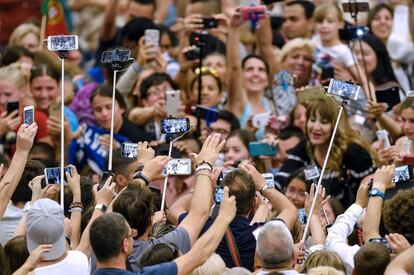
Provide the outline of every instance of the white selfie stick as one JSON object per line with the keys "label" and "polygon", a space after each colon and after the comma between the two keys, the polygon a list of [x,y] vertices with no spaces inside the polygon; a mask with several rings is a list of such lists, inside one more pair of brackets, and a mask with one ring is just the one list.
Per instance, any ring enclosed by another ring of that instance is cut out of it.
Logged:
{"label": "white selfie stick", "polygon": [[108,169],[108,171],[111,171],[112,169],[113,148],[113,144],[114,124],[114,116],[115,100],[116,82],[117,70],[114,70],[113,77],[113,82],[112,99],[111,118],[110,134],[109,149]]}
{"label": "white selfie stick", "polygon": [[330,141],[329,145],[324,161],[316,189],[314,195],[309,215],[307,221],[302,239],[302,243],[304,243],[306,239],[309,229],[310,222],[313,214],[316,202],[316,200],[320,190],[323,177],[327,164],[330,154],[330,153],[339,123],[343,111],[343,107],[339,105],[339,111],[333,132]]}
{"label": "white selfie stick", "polygon": [[64,210],[64,157],[64,106],[64,102],[65,98],[64,87],[65,84],[64,71],[65,58],[61,57],[61,110],[61,148],[60,169],[60,180],[61,184],[60,193],[60,203],[63,210]]}

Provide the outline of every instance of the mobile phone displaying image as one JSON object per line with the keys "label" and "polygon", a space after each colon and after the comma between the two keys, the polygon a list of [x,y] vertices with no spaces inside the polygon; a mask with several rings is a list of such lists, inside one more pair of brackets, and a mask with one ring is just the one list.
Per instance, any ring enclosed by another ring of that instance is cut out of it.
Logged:
{"label": "mobile phone displaying image", "polygon": [[60,120],[61,116],[61,105],[57,103],[51,103],[49,106],[48,111],[49,117],[54,117]]}
{"label": "mobile phone displaying image", "polygon": [[266,8],[266,6],[264,5],[257,5],[253,6],[244,6],[240,7],[240,12],[242,17],[244,21],[251,20],[256,20],[265,18]]}
{"label": "mobile phone displaying image", "polygon": [[34,106],[26,106],[25,108],[24,106],[23,117],[24,124],[30,125],[33,124],[34,120]]}
{"label": "mobile phone displaying image", "polygon": [[399,183],[406,182],[413,178],[413,171],[411,165],[403,165],[405,166],[400,166],[395,168],[395,174],[393,180],[393,182],[397,184]]}
{"label": "mobile phone displaying image", "polygon": [[121,62],[125,62],[129,60],[131,51],[126,49],[114,49],[116,50],[108,51],[104,51],[102,54],[101,59],[101,63]]}
{"label": "mobile phone displaying image", "polygon": [[106,181],[107,181],[108,178],[112,176],[113,181],[114,180],[115,174],[111,171],[104,171],[99,184],[98,187],[98,191],[104,186]]}
{"label": "mobile phone displaying image", "polygon": [[207,108],[200,105],[197,105],[194,112],[196,116],[200,118],[208,121],[211,123],[217,121],[219,115],[219,111],[217,109]]}
{"label": "mobile phone displaying image", "polygon": [[169,90],[167,91],[166,92],[166,111],[169,116],[173,116],[174,117],[178,116],[181,105],[180,90]]}
{"label": "mobile phone displaying image", "polygon": [[[60,167],[55,167],[51,168],[45,168],[44,170],[45,180],[46,184],[61,184],[61,178]],[[70,174],[71,174],[71,170],[69,167],[65,167],[64,170],[64,180],[63,184],[67,184],[66,172],[68,172]]]}
{"label": "mobile phone displaying image", "polygon": [[278,151],[276,147],[265,143],[259,142],[250,142],[249,145],[249,152],[250,156],[254,157],[263,156],[276,156],[276,155]]}
{"label": "mobile phone displaying image", "polygon": [[77,50],[78,48],[78,36],[74,35],[60,35],[58,36],[49,36],[48,39],[47,45],[49,50],[52,51],[60,51]]}
{"label": "mobile phone displaying image", "polygon": [[8,102],[7,105],[7,114],[9,114],[16,110],[19,110],[19,101],[16,101],[12,102]]}
{"label": "mobile phone displaying image", "polygon": [[157,29],[147,29],[145,32],[145,44],[148,45],[152,45],[156,47],[159,47],[160,33],[161,32]]}
{"label": "mobile phone displaying image", "polygon": [[210,17],[204,17],[203,19],[202,17],[203,29],[208,29],[217,28],[218,26],[218,20],[216,18]]}
{"label": "mobile phone displaying image", "polygon": [[265,173],[261,174],[265,180],[266,184],[271,187],[274,188],[275,184],[274,183],[274,175],[271,173]]}
{"label": "mobile phone displaying image", "polygon": [[135,159],[137,158],[137,144],[135,143],[128,143],[126,142],[122,144],[121,149],[121,156],[126,158]]}
{"label": "mobile phone displaying image", "polygon": [[167,118],[161,120],[161,132],[165,134],[172,134],[183,133],[187,132],[190,128],[190,123],[188,118]]}
{"label": "mobile phone displaying image", "polygon": [[305,225],[307,222],[307,216],[306,212],[304,208],[300,208],[302,209],[298,209],[298,219],[301,224],[301,225]]}
{"label": "mobile phone displaying image", "polygon": [[346,3],[342,3],[343,11],[347,13],[351,12],[355,13],[356,12],[368,12],[369,10],[369,3],[367,2],[348,2]]}
{"label": "mobile phone displaying image", "polygon": [[320,176],[318,168],[315,166],[311,166],[304,169],[304,171],[305,177],[307,181],[311,181],[316,179]]}
{"label": "mobile phone displaying image", "polygon": [[190,175],[191,173],[191,159],[187,159],[182,158],[178,159],[171,159],[164,168],[163,173],[164,176],[169,175]]}
{"label": "mobile phone displaying image", "polygon": [[336,95],[346,100],[356,100],[358,97],[361,87],[355,84],[339,80],[333,79],[331,79],[327,92]]}
{"label": "mobile phone displaying image", "polygon": [[220,204],[224,197],[224,188],[223,186],[219,186],[215,188],[214,199],[216,204]]}

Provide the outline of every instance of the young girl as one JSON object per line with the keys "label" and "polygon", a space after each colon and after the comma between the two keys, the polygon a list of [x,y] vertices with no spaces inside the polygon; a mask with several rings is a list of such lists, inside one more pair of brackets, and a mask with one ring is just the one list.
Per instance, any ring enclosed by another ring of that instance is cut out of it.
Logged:
{"label": "young girl", "polygon": [[[342,43],[339,36],[339,29],[344,26],[343,14],[336,4],[328,4],[328,3],[320,6],[316,9],[313,18],[315,25],[315,29],[317,36],[316,41],[317,47],[315,53],[315,62],[321,71],[321,80],[335,77],[333,76],[335,66],[344,66],[351,73],[352,77],[362,83],[366,92],[368,92],[367,86],[363,74],[358,74],[357,64],[352,55],[352,53],[348,46]],[[359,75],[361,75],[361,79],[359,79]]]}

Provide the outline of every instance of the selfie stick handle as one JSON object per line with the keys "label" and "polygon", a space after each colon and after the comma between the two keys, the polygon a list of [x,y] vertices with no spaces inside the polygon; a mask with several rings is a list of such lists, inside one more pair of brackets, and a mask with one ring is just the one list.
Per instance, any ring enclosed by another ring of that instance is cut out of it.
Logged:
{"label": "selfie stick handle", "polygon": [[[161,209],[159,210],[163,211],[165,207],[166,192],[168,180],[168,172],[164,180],[164,183],[162,195]],[[173,140],[170,141],[168,157],[171,157],[172,148],[173,142]]]}
{"label": "selfie stick handle", "polygon": [[317,187],[315,191],[314,196],[311,207],[302,239],[302,243],[304,243],[306,239],[309,229],[310,222],[315,208],[316,200],[320,190],[323,177],[327,164],[335,137],[336,133],[343,110],[343,106],[339,106],[339,111],[333,132],[330,141],[329,145],[324,161],[320,175],[318,181]]}
{"label": "selfie stick handle", "polygon": [[64,91],[64,69],[66,53],[60,53],[61,65],[61,119],[61,146],[60,167],[60,181],[61,185],[60,192],[60,203],[63,210],[64,210],[64,144],[64,98],[65,100]]}
{"label": "selfie stick handle", "polygon": [[109,149],[108,169],[110,172],[112,169],[112,163],[113,149],[113,145],[114,125],[114,116],[115,100],[116,82],[117,70],[114,70],[113,81],[112,101],[111,118],[110,134]]}

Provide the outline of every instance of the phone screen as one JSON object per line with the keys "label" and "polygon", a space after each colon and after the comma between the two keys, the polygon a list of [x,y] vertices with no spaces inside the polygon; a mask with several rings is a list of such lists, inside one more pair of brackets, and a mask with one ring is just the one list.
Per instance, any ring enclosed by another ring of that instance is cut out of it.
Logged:
{"label": "phone screen", "polygon": [[186,118],[166,118],[168,119],[163,119],[161,122],[161,127],[162,133],[169,134],[184,133],[188,131],[189,129],[189,120]]}
{"label": "phone screen", "polygon": [[215,192],[214,197],[216,204],[220,204],[224,197],[224,188],[222,187],[216,187],[216,188]]}
{"label": "phone screen", "polygon": [[123,143],[121,149],[121,151],[122,157],[134,159],[137,158],[137,144],[135,143]]}
{"label": "phone screen", "polygon": [[29,109],[24,110],[24,124],[31,125],[34,121],[34,110],[33,108],[29,108]]}
{"label": "phone screen", "polygon": [[[54,167],[52,168],[45,168],[44,172],[45,174],[45,179],[47,184],[61,184],[61,178],[60,167]],[[70,173],[71,175],[71,170],[69,167],[65,167],[64,170],[64,182],[62,183],[66,184],[67,183],[66,172]]]}
{"label": "phone screen", "polygon": [[19,110],[19,102],[17,101],[13,102],[8,102],[7,105],[7,114],[9,114],[13,112],[15,110]]}
{"label": "phone screen", "polygon": [[396,167],[395,170],[395,174],[393,180],[394,183],[398,183],[405,182],[410,180],[412,176],[412,169],[410,165],[403,165],[405,166]]}

